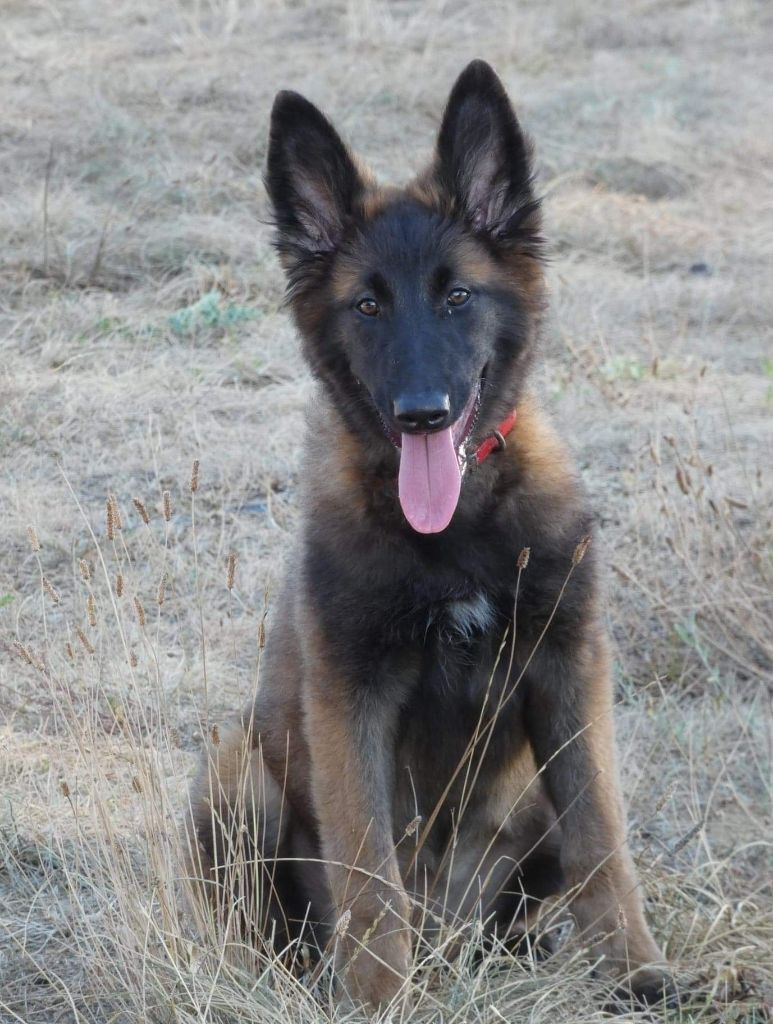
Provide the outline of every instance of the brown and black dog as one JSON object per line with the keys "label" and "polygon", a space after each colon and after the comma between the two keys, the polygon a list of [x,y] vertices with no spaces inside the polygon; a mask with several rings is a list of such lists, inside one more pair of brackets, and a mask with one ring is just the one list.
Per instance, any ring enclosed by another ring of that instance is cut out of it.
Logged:
{"label": "brown and black dog", "polygon": [[349,997],[375,1007],[405,990],[415,936],[476,919],[498,936],[522,935],[546,897],[563,893],[601,971],[643,1000],[658,1000],[672,986],[645,920],[629,851],[614,746],[610,669],[592,549],[585,554],[592,519],[566,453],[529,391],[528,376],[544,303],[539,203],[533,192],[530,150],[500,81],[488,65],[476,60],[464,70],[450,94],[431,167],[404,189],[380,189],[353,160],[335,130],[313,104],[294,92],[280,92],[273,107],[266,183],[275,214],[276,244],[289,280],[289,299],[308,363],[320,384],[305,443],[301,536],[271,621],[257,699],[238,726],[211,745],[193,793],[197,874],[220,907],[236,900],[245,927],[283,942],[305,930],[319,946],[335,944],[339,976]]}

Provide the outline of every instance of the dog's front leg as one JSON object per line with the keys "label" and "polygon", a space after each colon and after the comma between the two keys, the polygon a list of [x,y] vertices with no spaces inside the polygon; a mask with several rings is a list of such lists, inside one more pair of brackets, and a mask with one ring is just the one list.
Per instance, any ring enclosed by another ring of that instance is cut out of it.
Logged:
{"label": "dog's front leg", "polygon": [[312,791],[328,878],[338,917],[336,943],[339,975],[349,996],[375,1008],[393,999],[409,974],[410,946],[408,900],[400,877],[392,831],[392,799],[394,783],[394,738],[399,702],[392,688],[380,688],[374,680],[352,680],[340,662],[335,665],[321,644],[317,644],[314,665],[310,665],[305,690],[305,723],[312,764]]}
{"label": "dog's front leg", "polygon": [[615,753],[611,678],[606,643],[600,631],[592,630],[573,650],[549,641],[538,651],[528,685],[527,722],[538,765],[543,768],[547,790],[560,819],[563,839],[561,861],[572,896],[572,912],[583,935],[592,942],[594,953],[602,957],[599,968],[610,977],[624,980],[627,988],[645,1001],[655,1001],[671,990],[670,976],[656,964],[663,959],[646,923],[634,868],[626,843],[625,819]]}

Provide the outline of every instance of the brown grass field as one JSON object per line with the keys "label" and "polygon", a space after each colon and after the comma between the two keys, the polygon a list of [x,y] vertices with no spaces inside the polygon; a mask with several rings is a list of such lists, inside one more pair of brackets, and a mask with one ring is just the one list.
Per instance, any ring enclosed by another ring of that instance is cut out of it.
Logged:
{"label": "brown grass field", "polygon": [[[552,306],[538,374],[545,402],[571,442],[599,513],[619,695],[618,728],[632,841],[654,930],[691,992],[668,1020],[754,1023],[770,1020],[773,991],[773,836],[771,812],[771,466],[773,462],[773,200],[773,8],[767,0],[483,1],[475,0],[180,0],[168,3],[4,0],[1,10],[0,238],[0,1021],[28,1024],[324,1021],[330,1018],[327,994],[268,958],[257,962],[185,908],[177,828],[203,732],[225,722],[257,686],[262,621],[297,523],[297,471],[304,404],[314,395],[282,302],[283,281],[271,248],[261,176],[272,93],[292,86],[324,106],[358,151],[387,179],[404,179],[428,156],[446,93],[465,61],[481,55],[498,69],[536,146],[552,256],[548,271]],[[416,962],[414,1006],[384,1019],[448,1024],[659,1019],[633,1009],[606,1016],[582,949],[562,924],[565,941],[545,963],[492,950],[477,960],[474,928],[452,963],[439,950]],[[198,488],[190,487],[193,460],[200,460]]]}

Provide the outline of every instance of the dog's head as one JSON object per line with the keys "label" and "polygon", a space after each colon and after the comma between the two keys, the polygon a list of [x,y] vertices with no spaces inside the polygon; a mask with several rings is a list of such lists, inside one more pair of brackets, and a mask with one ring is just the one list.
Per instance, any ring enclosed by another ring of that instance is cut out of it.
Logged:
{"label": "dog's head", "polygon": [[288,276],[290,302],[303,336],[306,358],[331,393],[345,420],[362,436],[400,451],[400,499],[407,518],[421,532],[438,532],[449,522],[458,501],[466,442],[491,430],[515,404],[526,368],[542,293],[539,204],[533,193],[529,148],[500,80],[486,63],[476,60],[463,71],[449,96],[430,169],[403,189],[380,190],[368,174],[357,166],[336,131],[316,107],[295,92],[280,92],[273,107],[266,184],[274,208],[277,247]]}

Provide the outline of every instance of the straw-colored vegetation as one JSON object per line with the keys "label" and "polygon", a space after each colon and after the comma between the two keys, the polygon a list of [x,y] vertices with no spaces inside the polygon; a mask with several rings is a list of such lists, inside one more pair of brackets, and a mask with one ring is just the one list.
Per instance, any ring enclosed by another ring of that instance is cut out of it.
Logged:
{"label": "straw-colored vegetation", "polygon": [[[324,974],[316,990],[282,964],[239,949],[184,906],[178,824],[202,737],[227,721],[258,684],[264,616],[297,520],[297,477],[304,404],[312,394],[281,300],[283,281],[269,245],[261,172],[271,96],[278,87],[297,87],[329,110],[354,145],[385,177],[405,177],[427,155],[446,91],[468,58],[484,56],[500,71],[537,146],[550,242],[552,308],[539,375],[546,400],[574,447],[599,513],[616,656],[619,736],[633,844],[655,932],[681,977],[697,987],[671,1020],[762,1022],[773,990],[771,775],[771,298],[773,147],[770,119],[773,20],[766,0],[528,2],[229,0],[35,3],[7,0],[2,9],[0,248],[0,1018],[4,1022],[321,1022],[328,1011]],[[564,941],[546,962],[481,951],[473,928],[453,963],[439,950],[417,960],[413,1022],[601,1021],[602,1003],[579,944],[555,921]]]}

